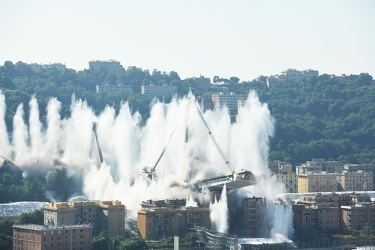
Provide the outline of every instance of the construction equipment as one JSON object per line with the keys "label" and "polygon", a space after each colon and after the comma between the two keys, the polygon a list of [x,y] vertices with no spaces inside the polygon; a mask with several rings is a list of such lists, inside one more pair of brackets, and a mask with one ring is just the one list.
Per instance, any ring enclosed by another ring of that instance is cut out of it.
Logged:
{"label": "construction equipment", "polygon": [[150,168],[144,167],[143,169],[143,173],[145,173],[150,180],[153,180],[155,177],[155,171],[157,166],[165,152],[172,136],[174,132],[174,130],[173,130],[169,137],[169,138],[166,144],[157,160],[153,167],[149,169]]}
{"label": "construction equipment", "polygon": [[194,102],[197,109],[202,120],[206,127],[208,131],[208,133],[215,145],[217,149],[221,155],[229,169],[230,169],[233,174],[234,172],[233,168],[232,168],[230,163],[226,158],[224,154],[218,144],[213,136],[213,135],[207,123],[204,118],[202,113],[199,108],[197,104]]}
{"label": "construction equipment", "polygon": [[199,190],[204,192],[208,190],[212,191],[216,191],[220,192],[225,184],[228,191],[229,190],[235,189],[256,184],[256,180],[254,175],[251,171],[247,170],[234,171],[229,161],[225,156],[225,155],[219,146],[214,137],[197,104],[195,102],[195,105],[198,111],[200,116],[208,131],[208,133],[222,157],[231,172],[223,175],[212,178],[206,179],[200,181],[195,184],[198,189]]}
{"label": "construction equipment", "polygon": [[[194,103],[198,111],[200,116],[208,131],[208,133],[215,145],[221,156],[230,170],[230,173],[212,178],[202,180],[194,184],[198,190],[203,191],[208,191],[206,190],[215,191],[221,191],[224,185],[226,185],[228,191],[229,190],[235,189],[256,184],[255,175],[250,171],[246,170],[234,171],[230,163],[216,141],[207,123],[204,118],[202,113],[196,103]],[[155,171],[157,166],[164,154],[166,150],[174,131],[170,135],[169,139],[166,144],[156,162],[152,168],[143,167],[143,174],[144,172],[151,181],[155,178]]]}
{"label": "construction equipment", "polygon": [[101,163],[103,163],[103,157],[101,149],[99,144],[97,130],[97,123],[95,122],[92,123],[92,128],[94,135],[97,147],[100,160]]}

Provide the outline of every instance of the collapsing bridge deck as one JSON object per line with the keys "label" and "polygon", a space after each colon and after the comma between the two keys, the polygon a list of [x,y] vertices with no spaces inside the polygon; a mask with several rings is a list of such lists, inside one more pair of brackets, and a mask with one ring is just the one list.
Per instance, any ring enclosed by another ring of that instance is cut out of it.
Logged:
{"label": "collapsing bridge deck", "polygon": [[219,191],[219,192],[223,189],[224,185],[226,185],[226,189],[229,190],[236,189],[248,186],[255,185],[256,183],[255,177],[253,173],[250,171],[245,170],[241,170],[241,171],[228,174],[216,177],[215,178],[205,179],[197,183],[197,186],[200,191],[210,190],[211,191]]}

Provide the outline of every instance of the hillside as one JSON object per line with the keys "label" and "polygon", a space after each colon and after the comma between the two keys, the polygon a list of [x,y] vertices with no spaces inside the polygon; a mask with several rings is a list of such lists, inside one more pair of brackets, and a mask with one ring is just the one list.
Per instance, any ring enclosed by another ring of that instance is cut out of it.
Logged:
{"label": "hillside", "polygon": [[[69,116],[71,99],[73,95],[78,99],[85,99],[89,105],[98,113],[107,105],[118,107],[122,101],[128,101],[133,112],[137,111],[146,119],[149,115],[149,101],[140,94],[140,85],[161,85],[165,84],[177,86],[178,96],[186,95],[191,90],[194,95],[203,98],[206,102],[210,101],[211,94],[219,92],[234,92],[247,95],[251,90],[256,90],[261,101],[267,103],[272,115],[275,119],[275,134],[271,142],[270,159],[286,161],[296,165],[316,157],[338,160],[344,163],[375,163],[375,82],[371,76],[365,73],[341,77],[326,74],[299,82],[284,82],[267,88],[266,77],[262,76],[249,82],[241,82],[236,76],[229,79],[220,79],[226,84],[222,85],[198,85],[191,79],[181,79],[176,72],[162,72],[155,70],[151,72],[135,67],[122,68],[112,73],[107,73],[103,70],[95,72],[89,70],[77,71],[63,67],[56,67],[52,66],[36,68],[22,62],[13,63],[8,61],[0,69],[0,88],[6,99],[7,110],[5,115],[7,128],[11,130],[13,121],[13,117],[19,104],[23,102],[26,116],[28,115],[28,103],[34,94],[37,98],[41,112],[40,116],[44,118],[48,101],[51,97],[56,97],[62,104],[61,113],[63,117]],[[111,93],[95,93],[95,85],[104,83],[111,84],[122,84],[132,86],[133,94],[127,94],[123,92]]]}

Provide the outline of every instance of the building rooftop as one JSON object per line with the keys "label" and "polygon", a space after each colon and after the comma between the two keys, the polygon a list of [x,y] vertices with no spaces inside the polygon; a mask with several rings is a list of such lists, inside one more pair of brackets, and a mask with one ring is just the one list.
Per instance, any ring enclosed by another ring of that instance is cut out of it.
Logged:
{"label": "building rooftop", "polygon": [[59,225],[55,226],[47,225],[29,224],[14,224],[13,227],[18,228],[29,229],[41,231],[61,229],[74,229],[87,228],[91,228],[94,227],[90,224],[72,225]]}
{"label": "building rooftop", "polygon": [[120,202],[122,201],[81,201],[61,202],[56,202],[50,203],[44,206],[44,208],[51,209],[69,209],[77,207],[106,207],[104,208],[111,207],[116,207],[125,206]]}

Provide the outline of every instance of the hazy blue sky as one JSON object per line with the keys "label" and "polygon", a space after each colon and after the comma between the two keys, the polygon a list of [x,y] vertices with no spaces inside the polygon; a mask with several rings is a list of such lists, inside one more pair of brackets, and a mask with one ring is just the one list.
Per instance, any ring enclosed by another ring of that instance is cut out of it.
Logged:
{"label": "hazy blue sky", "polygon": [[286,68],[307,69],[317,69],[320,73],[337,74],[358,74],[366,71],[375,78],[375,0],[315,0],[311,1],[293,0],[262,1],[240,0],[189,0],[185,1],[173,0],[151,0],[147,1],[109,0],[104,1],[90,0],[66,0],[62,1],[44,0],[0,0],[0,65],[5,61],[48,64],[58,62],[65,63],[67,67],[81,70],[88,67],[88,61],[114,59],[120,61],[124,67],[135,66],[144,69],[166,71],[175,71],[183,78],[202,75],[212,77],[216,75],[224,77],[238,76],[241,81],[254,79],[260,75],[268,75],[277,74]]}

